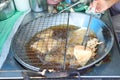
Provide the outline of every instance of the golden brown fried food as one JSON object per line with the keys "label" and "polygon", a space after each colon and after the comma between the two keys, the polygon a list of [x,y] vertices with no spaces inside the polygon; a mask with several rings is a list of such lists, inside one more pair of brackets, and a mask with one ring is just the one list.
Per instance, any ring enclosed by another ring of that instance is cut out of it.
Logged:
{"label": "golden brown fried food", "polygon": [[93,52],[95,52],[97,48],[96,49],[97,45],[102,44],[102,42],[98,42],[100,41],[96,38],[92,38],[94,39],[90,39],[87,43],[87,48],[88,46],[91,50],[92,49]]}
{"label": "golden brown fried food", "polygon": [[53,33],[53,30],[51,29],[46,29],[48,30],[44,30],[40,33],[35,36],[38,38],[47,38],[52,37]]}
{"label": "golden brown fried food", "polygon": [[[44,59],[44,60],[48,62],[57,63],[62,65],[64,61],[64,55],[61,53],[57,54],[59,53],[50,53],[52,54],[47,54]],[[71,56],[67,54],[66,57],[66,65],[69,65],[69,67],[73,67],[74,65],[74,67],[78,66],[79,62],[78,64],[77,58],[76,60],[74,56]]]}
{"label": "golden brown fried food", "polygon": [[78,30],[71,31],[70,34],[68,41],[69,44],[81,44],[83,40],[86,30],[87,29],[76,29]]}
{"label": "golden brown fried food", "polygon": [[62,64],[64,60],[64,56],[60,53],[61,54],[47,54],[45,57],[45,61],[50,62],[52,62],[55,63],[53,62],[57,63]]}
{"label": "golden brown fried food", "polygon": [[59,44],[60,43],[56,40],[51,38],[46,38],[48,39],[41,39],[33,43],[31,46],[32,49],[37,51],[43,54],[45,54],[45,53],[50,51],[56,47],[58,43]]}
{"label": "golden brown fried food", "polygon": [[45,39],[39,39],[41,40],[34,42],[33,45],[32,43],[30,47],[34,50],[41,53],[42,54],[44,54],[47,50],[47,43],[43,40]]}
{"label": "golden brown fried food", "polygon": [[67,48],[66,55],[74,56],[74,47],[73,46],[70,46]]}
{"label": "golden brown fried food", "polygon": [[92,50],[89,48],[87,46],[85,50],[84,46],[78,45],[77,44],[74,48],[74,55],[81,66],[87,65],[86,64],[90,59],[92,55]]}
{"label": "golden brown fried food", "polygon": [[57,40],[50,38],[46,39],[45,38],[45,42],[48,44],[46,44],[48,52],[51,51],[51,50],[56,48],[56,47],[59,43]]}
{"label": "golden brown fried food", "polygon": [[[66,27],[58,27],[58,29],[55,25],[55,27],[49,28],[40,32],[40,33],[35,35],[35,37],[36,37],[38,41],[31,42],[31,44],[30,48],[33,48],[31,49],[37,51],[38,55],[38,59],[39,57],[42,63],[43,61],[43,64],[47,62],[55,63],[59,64],[63,64],[64,60],[64,54],[66,51],[66,65],[67,65],[72,68],[80,66],[82,66],[86,65],[88,61],[96,55],[95,51],[96,51],[97,47],[96,49],[96,46],[101,43],[96,39],[94,34],[91,31],[90,36],[93,35],[87,43],[87,47],[88,48],[84,49],[84,46],[80,45],[82,42],[86,31],[87,30],[83,28],[79,29],[75,30],[77,29],[71,29],[69,32],[69,36],[67,37],[66,35],[67,31]],[[67,40],[69,41],[66,41]],[[41,56],[42,55],[44,56]]]}

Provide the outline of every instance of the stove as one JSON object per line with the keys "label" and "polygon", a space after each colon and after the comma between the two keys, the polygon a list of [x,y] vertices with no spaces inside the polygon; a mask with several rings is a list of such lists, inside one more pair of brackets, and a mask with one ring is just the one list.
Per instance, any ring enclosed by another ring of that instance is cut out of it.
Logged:
{"label": "stove", "polygon": [[[120,75],[120,61],[119,63],[120,59],[120,54],[118,42],[116,36],[116,34],[114,33],[114,29],[111,22],[111,18],[109,12],[110,11],[106,11],[104,15],[103,15],[101,19],[110,27],[113,32],[115,37],[114,43],[113,47],[110,52],[103,60],[91,67],[81,71],[73,72],[72,75],[73,77],[67,77],[63,79],[64,78],[57,78],[58,80],[62,79],[64,80],[68,80],[72,79],[71,80],[90,79],[92,78],[92,80],[103,79],[105,78],[110,79],[118,79]],[[18,79],[16,80],[20,79],[29,80],[30,78],[34,79],[34,78],[38,79],[40,78],[45,80],[45,79],[47,80],[48,79],[43,76],[42,76],[38,73],[34,72],[36,71],[32,71],[28,69],[27,69],[16,61],[11,50],[10,49],[9,54],[0,72],[0,79]],[[33,13],[31,12],[27,15],[26,15],[22,23],[21,22],[21,26],[36,18],[37,18],[45,13]],[[55,80],[50,78],[48,80],[50,79],[51,80]],[[74,74],[75,76],[73,76]]]}

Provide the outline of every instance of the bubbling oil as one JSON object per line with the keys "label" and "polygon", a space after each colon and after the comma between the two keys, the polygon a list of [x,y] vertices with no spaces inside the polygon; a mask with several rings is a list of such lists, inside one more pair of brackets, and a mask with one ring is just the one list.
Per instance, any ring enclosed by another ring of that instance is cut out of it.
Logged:
{"label": "bubbling oil", "polygon": [[[60,49],[62,48],[55,49],[57,50],[52,50],[48,52],[46,49],[46,52],[43,54],[40,53],[42,52],[32,49],[30,46],[36,42],[42,39],[41,37],[38,37],[38,35],[43,34],[41,33],[48,31],[46,30],[51,30],[53,31],[52,36],[49,37],[56,40],[62,39],[60,40],[65,40],[65,43],[63,44],[67,45],[66,44],[70,44],[71,46],[71,42],[73,46],[73,43],[78,44],[80,44],[83,39],[83,37],[86,31],[85,27],[82,32],[83,34],[84,32],[84,34],[80,35],[82,34],[79,34],[79,31],[76,35],[76,31],[77,31],[82,28],[72,25],[66,26],[68,25],[64,24],[60,25],[50,26],[50,27],[39,32],[34,35],[26,45],[26,49],[28,57],[31,59],[32,58],[33,60],[34,58],[37,64],[38,62],[37,66],[43,69],[58,69],[62,68],[62,64],[60,63],[63,63],[64,59],[63,59],[65,51],[65,50],[65,46],[63,46],[61,47],[64,47],[64,48]],[[61,56],[63,57],[59,59],[58,62],[52,62],[55,60],[53,60],[50,62],[46,62],[45,59],[46,55],[49,57],[53,56],[55,57],[50,58],[52,59],[52,58],[57,60],[57,56]],[[68,59],[66,63],[67,67],[68,70],[70,68],[69,64],[70,66],[70,62],[71,60],[75,60],[75,58],[73,56],[69,55],[68,57],[67,55],[67,59]],[[95,35],[92,31],[90,34],[91,39],[92,38],[96,36]],[[71,68],[76,68],[81,66],[79,64],[75,64],[74,67]],[[73,39],[69,40],[71,36],[71,34]],[[69,43],[66,43],[66,38],[68,40],[70,41],[67,41]],[[31,62],[34,66],[34,62],[33,64],[31,60]],[[49,56],[48,55],[50,54],[53,54]],[[48,34],[50,33],[46,33],[44,34]],[[78,33],[79,35],[77,35]],[[82,39],[81,37],[82,35]],[[79,37],[79,41],[78,39]],[[53,55],[55,54],[55,56]],[[59,62],[60,61],[62,62]]]}

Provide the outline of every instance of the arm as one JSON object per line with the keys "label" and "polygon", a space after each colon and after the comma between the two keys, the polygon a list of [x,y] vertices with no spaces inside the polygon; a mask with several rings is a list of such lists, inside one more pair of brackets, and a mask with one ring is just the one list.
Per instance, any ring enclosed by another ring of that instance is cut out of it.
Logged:
{"label": "arm", "polygon": [[90,5],[91,8],[95,8],[95,12],[100,13],[108,9],[116,3],[120,1],[120,0],[94,0]]}

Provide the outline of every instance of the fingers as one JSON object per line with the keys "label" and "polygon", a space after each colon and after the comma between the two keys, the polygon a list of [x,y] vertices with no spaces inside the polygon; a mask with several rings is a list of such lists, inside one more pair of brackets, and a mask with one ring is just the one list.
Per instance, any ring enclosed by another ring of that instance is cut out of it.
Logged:
{"label": "fingers", "polygon": [[100,13],[104,11],[105,11],[104,6],[101,6],[104,4],[101,4],[100,0],[95,0],[90,4],[90,8],[95,10],[96,13]]}
{"label": "fingers", "polygon": [[101,13],[105,11],[107,9],[97,7],[95,10],[96,13]]}
{"label": "fingers", "polygon": [[91,3],[90,4],[90,8],[96,8],[96,7],[98,3],[96,0],[95,0]]}
{"label": "fingers", "polygon": [[94,0],[91,4],[90,2],[90,7],[89,5],[90,9],[91,9],[95,11],[95,12],[99,12],[97,9],[98,2],[96,1],[98,0]]}

